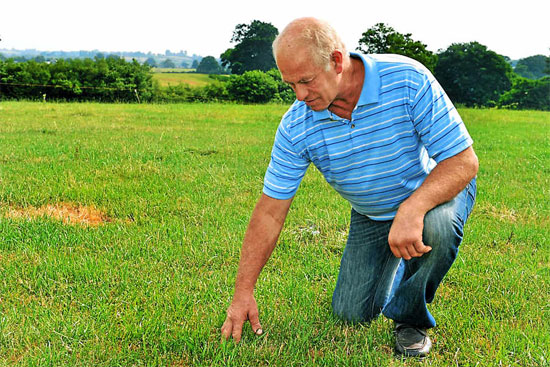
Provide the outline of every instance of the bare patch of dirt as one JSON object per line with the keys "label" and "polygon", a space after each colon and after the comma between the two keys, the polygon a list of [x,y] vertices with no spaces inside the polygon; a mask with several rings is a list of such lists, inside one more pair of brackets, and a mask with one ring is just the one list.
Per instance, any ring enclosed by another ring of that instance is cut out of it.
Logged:
{"label": "bare patch of dirt", "polygon": [[518,220],[518,214],[513,208],[501,207],[497,208],[497,207],[491,204],[485,204],[484,206],[479,208],[479,212],[499,220],[507,222],[514,223]]}
{"label": "bare patch of dirt", "polygon": [[4,214],[5,217],[10,218],[17,218],[30,220],[42,217],[50,217],[61,221],[66,224],[76,225],[77,224],[87,226],[98,226],[107,222],[111,222],[113,220],[93,206],[87,206],[77,205],[70,203],[60,203],[56,204],[49,204],[38,208],[31,206],[23,208],[9,207]]}

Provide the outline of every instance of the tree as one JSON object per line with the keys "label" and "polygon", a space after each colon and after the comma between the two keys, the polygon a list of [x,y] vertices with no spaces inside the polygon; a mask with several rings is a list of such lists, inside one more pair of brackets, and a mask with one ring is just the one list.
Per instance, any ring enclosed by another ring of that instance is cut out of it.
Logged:
{"label": "tree", "polygon": [[149,57],[145,62],[145,64],[149,65],[151,67],[157,67],[157,65],[156,61],[153,57]]}
{"label": "tree", "polygon": [[545,70],[547,61],[547,57],[543,55],[537,55],[524,58],[519,60],[514,70],[517,74],[523,77],[531,79],[537,79],[541,78],[545,76]]}
{"label": "tree", "polygon": [[272,52],[272,43],[278,34],[278,29],[271,24],[255,20],[250,25],[244,24],[238,24],[234,30],[231,42],[236,44],[234,48],[227,49],[220,57],[222,61],[222,65],[230,69],[233,74],[242,74],[247,71],[256,70],[267,71],[276,67]]}
{"label": "tree", "polygon": [[194,59],[192,65],[192,69],[197,69],[199,64],[198,60],[196,59]]}
{"label": "tree", "polygon": [[499,100],[501,94],[509,90],[511,86],[512,68],[506,61],[504,57],[490,50],[485,46],[477,42],[453,44],[444,51],[438,55],[439,59],[435,71],[435,75],[451,99],[455,102],[464,104],[468,106],[490,106]]}
{"label": "tree", "polygon": [[174,68],[176,67],[173,61],[168,58],[167,59],[162,62],[161,61],[160,67],[165,68]]}
{"label": "tree", "polygon": [[426,49],[427,46],[421,42],[413,40],[410,33],[402,34],[396,31],[391,26],[387,26],[383,23],[378,23],[373,27],[364,32],[359,42],[359,46],[357,50],[367,54],[371,53],[373,54],[390,53],[403,55],[417,60],[433,72],[437,61],[437,55]]}
{"label": "tree", "polygon": [[205,56],[201,61],[196,69],[197,74],[198,73],[211,74],[217,74],[221,73],[221,67],[214,57],[212,56]]}

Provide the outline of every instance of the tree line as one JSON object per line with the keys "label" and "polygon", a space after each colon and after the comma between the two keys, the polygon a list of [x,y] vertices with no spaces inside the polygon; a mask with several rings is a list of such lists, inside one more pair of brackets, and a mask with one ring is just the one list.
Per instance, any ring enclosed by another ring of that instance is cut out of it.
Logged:
{"label": "tree line", "polygon": [[[514,71],[510,63],[510,59],[494,52],[478,42],[456,43],[437,53],[428,50],[426,44],[412,38],[412,34],[402,34],[384,23],[378,23],[362,34],[357,51],[365,53],[393,53],[410,57],[422,63],[434,74],[453,102],[470,107],[502,107],[518,109],[529,109],[550,110],[550,57],[539,55],[519,60]],[[235,74],[240,74],[253,69],[257,69],[266,71],[276,67],[271,50],[271,43],[278,34],[277,28],[268,23],[253,21],[250,25],[240,24],[235,29],[232,40],[236,45],[223,53],[220,57],[224,66],[228,68]]]}
{"label": "tree line", "polygon": [[[271,24],[255,20],[249,24],[240,24],[236,26],[231,40],[235,45],[220,55],[221,66],[213,56],[204,57],[196,70],[212,76],[225,70],[230,70],[232,74],[229,78],[218,78],[206,87],[191,87],[187,85],[160,87],[152,81],[150,66],[146,63],[141,64],[135,60],[129,62],[115,55],[83,59],[60,59],[48,63],[31,60],[20,63],[13,59],[0,60],[0,99],[48,99],[72,101],[90,100],[108,102],[147,102],[232,101],[251,103],[279,102],[291,102],[294,97],[291,89],[282,82],[272,55],[271,45],[279,31]],[[514,71],[509,60],[477,42],[451,44],[447,49],[436,53],[429,51],[423,43],[413,39],[411,34],[402,34],[381,22],[362,34],[357,50],[364,53],[396,53],[416,59],[432,71],[453,102],[470,107],[498,107],[524,109],[550,110],[550,58],[542,55],[519,60]]]}
{"label": "tree line", "polygon": [[54,62],[58,59],[84,59],[89,58],[93,59],[97,57],[102,58],[116,56],[128,60],[135,59],[141,63],[146,63],[153,67],[174,68],[196,68],[202,57],[195,54],[189,54],[185,51],[174,52],[167,50],[163,53],[158,53],[134,51],[103,52],[99,50],[85,51],[86,50],[74,51],[39,51],[34,49],[20,50],[9,50],[5,49],[0,51],[0,61],[11,58],[18,62],[24,62],[29,60],[33,60],[39,62]]}

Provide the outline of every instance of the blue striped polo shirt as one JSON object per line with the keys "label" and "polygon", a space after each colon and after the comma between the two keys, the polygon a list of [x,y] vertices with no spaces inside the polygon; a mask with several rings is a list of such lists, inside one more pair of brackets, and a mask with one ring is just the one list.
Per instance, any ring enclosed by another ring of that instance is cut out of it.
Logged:
{"label": "blue striped polo shirt", "polygon": [[303,102],[296,100],[283,117],[276,133],[270,162],[265,175],[263,193],[275,199],[288,199],[294,196],[309,165],[313,163],[332,187],[349,202],[356,211],[374,220],[392,220],[400,204],[418,188],[438,162],[455,155],[472,145],[472,141],[459,114],[440,85],[424,66],[412,59],[397,55],[363,55],[351,53],[352,57],[361,58],[365,68],[365,77],[360,97],[350,120],[341,118],[327,110],[313,111]]}

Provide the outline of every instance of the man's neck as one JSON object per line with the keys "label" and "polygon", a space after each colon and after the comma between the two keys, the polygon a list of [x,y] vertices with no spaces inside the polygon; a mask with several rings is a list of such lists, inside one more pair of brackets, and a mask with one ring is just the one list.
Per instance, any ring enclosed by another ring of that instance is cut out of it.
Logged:
{"label": "man's neck", "polygon": [[363,86],[365,72],[363,63],[361,59],[350,57],[350,61],[342,76],[340,91],[341,91],[329,107],[329,111],[345,119],[351,120],[351,115],[360,97]]}

